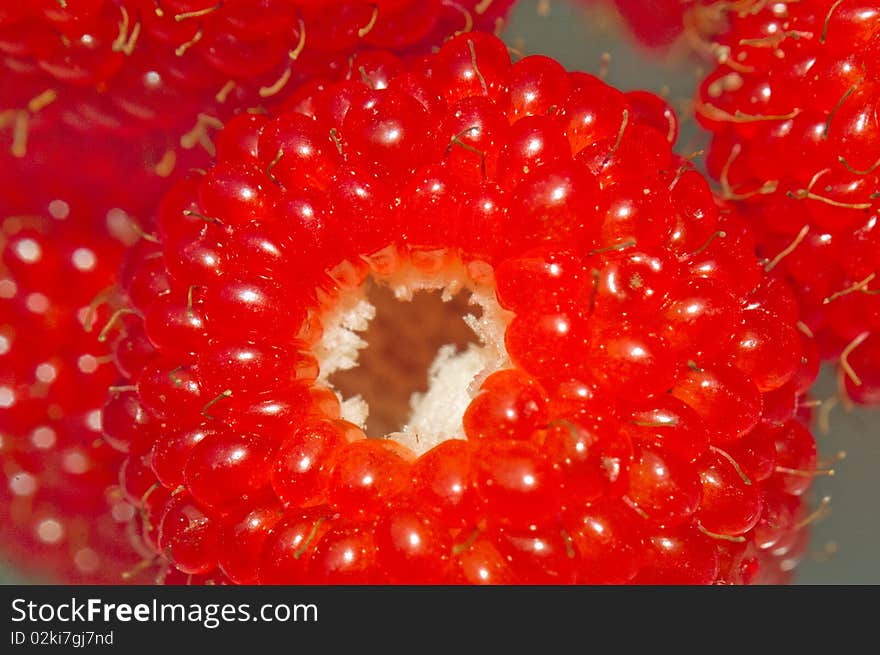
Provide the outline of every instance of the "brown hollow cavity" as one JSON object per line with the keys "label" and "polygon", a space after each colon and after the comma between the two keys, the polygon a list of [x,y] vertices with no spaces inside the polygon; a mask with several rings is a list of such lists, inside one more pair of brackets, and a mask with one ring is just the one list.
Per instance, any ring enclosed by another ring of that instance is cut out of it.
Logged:
{"label": "brown hollow cavity", "polygon": [[464,289],[446,303],[442,300],[440,291],[416,291],[411,301],[398,300],[391,289],[370,279],[367,283],[367,299],[376,307],[376,314],[366,331],[359,335],[369,344],[359,354],[357,368],[334,372],[328,380],[346,398],[360,394],[370,407],[365,430],[370,437],[380,437],[402,430],[411,412],[410,398],[412,394],[426,391],[428,387],[428,371],[442,345],[453,344],[460,353],[471,343],[477,343],[477,337],[462,319],[467,313],[480,318],[481,308],[468,303],[470,292]]}

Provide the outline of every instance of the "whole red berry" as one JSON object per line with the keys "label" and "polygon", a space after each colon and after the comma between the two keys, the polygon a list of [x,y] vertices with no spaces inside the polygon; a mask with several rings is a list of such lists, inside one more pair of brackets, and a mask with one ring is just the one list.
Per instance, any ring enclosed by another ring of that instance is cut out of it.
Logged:
{"label": "whole red berry", "polygon": [[[783,411],[765,412],[765,396],[802,393],[811,375],[783,281],[769,281],[756,258],[749,226],[717,204],[701,177],[671,152],[674,120],[660,99],[624,94],[583,73],[569,73],[542,56],[512,62],[502,42],[487,35],[463,34],[415,65],[378,53],[340,83],[306,87],[289,113],[232,125],[214,167],[197,183],[185,179],[163,202],[161,255],[133,251],[129,279],[158,358],[143,369],[126,414],[110,402],[106,417],[131,416],[129,429],[115,429],[117,446],[150,456],[155,475],[168,493],[157,553],[181,571],[203,576],[218,567],[234,582],[287,583],[703,583],[752,580],[767,538],[756,543],[766,494],[801,495],[815,465],[812,437]],[[419,304],[433,291],[454,308],[460,291],[470,293],[473,343],[450,336],[421,380],[418,342],[453,313]],[[167,244],[186,237],[196,216],[208,217],[211,244],[224,266],[191,268],[190,251]],[[203,328],[169,336],[187,313],[204,318]],[[159,382],[164,371],[181,373],[179,393]],[[410,323],[398,301],[417,307]],[[792,347],[772,351],[771,339]]]}

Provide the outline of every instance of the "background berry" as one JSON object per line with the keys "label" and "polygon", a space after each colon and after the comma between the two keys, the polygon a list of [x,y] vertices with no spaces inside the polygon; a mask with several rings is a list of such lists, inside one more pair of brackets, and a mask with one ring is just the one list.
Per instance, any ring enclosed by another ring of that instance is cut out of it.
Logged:
{"label": "background berry", "polygon": [[870,70],[874,49],[875,15],[880,6],[869,3],[817,1],[728,15],[729,30],[718,38],[723,54],[716,69],[701,83],[696,110],[700,123],[714,132],[708,159],[709,170],[722,184],[727,195],[743,208],[744,215],[758,231],[758,252],[793,283],[803,322],[816,337],[822,357],[839,361],[842,388],[854,402],[871,404],[877,393],[871,343],[866,340],[878,331],[876,295],[872,283],[880,270],[876,223],[876,161],[880,160],[872,114],[877,95]]}

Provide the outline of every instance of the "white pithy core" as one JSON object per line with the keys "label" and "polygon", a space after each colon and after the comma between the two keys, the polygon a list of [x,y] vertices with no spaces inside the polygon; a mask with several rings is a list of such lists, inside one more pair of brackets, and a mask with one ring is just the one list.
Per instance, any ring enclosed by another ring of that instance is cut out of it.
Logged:
{"label": "white pithy core", "polygon": [[[503,341],[512,313],[502,308],[496,300],[494,278],[491,268],[483,263],[464,265],[458,257],[438,253],[434,259],[416,263],[409,259],[395,260],[393,265],[370,266],[368,273],[374,284],[387,286],[399,302],[411,301],[416,294],[426,292],[438,293],[443,302],[448,303],[461,292],[469,293],[468,304],[476,310],[461,317],[477,340],[460,351],[455,344],[442,345],[437,351],[427,371],[427,390],[410,395],[408,416],[398,431],[383,435],[367,434],[371,437],[392,438],[421,455],[446,439],[465,439],[462,416],[486,377],[497,370],[512,366]],[[314,349],[320,368],[318,383],[334,390],[341,400],[341,417],[365,430],[371,407],[360,393],[345,398],[330,379],[335,373],[359,367],[359,355],[369,344],[363,337],[378,311],[368,296],[366,280],[361,280],[356,284],[345,286],[340,294],[324,304],[324,310],[318,317],[323,329],[321,337]]]}

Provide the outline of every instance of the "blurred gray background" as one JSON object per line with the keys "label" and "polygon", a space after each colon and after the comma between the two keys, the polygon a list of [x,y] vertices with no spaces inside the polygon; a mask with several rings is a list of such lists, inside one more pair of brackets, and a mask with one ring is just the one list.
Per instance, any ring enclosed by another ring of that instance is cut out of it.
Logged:
{"label": "blurred gray background", "polygon": [[[613,15],[608,11],[567,0],[521,0],[503,36],[511,47],[525,54],[544,54],[559,59],[567,68],[595,73],[606,67],[608,82],[625,90],[640,88],[666,95],[681,114],[682,132],[678,146],[679,153],[688,154],[702,148],[705,141],[691,118],[690,98],[701,71],[698,64],[678,51],[660,61],[660,55],[634,47]],[[835,464],[836,476],[818,478],[812,492],[814,504],[827,495],[831,498],[831,512],[814,524],[810,552],[798,569],[796,582],[804,584],[880,584],[880,452],[880,410],[847,410],[838,404],[830,413],[828,434],[816,430],[821,458],[830,459],[840,451],[846,451],[847,458]],[[815,391],[815,398],[826,399],[834,395],[835,386],[832,373],[825,370]],[[26,582],[8,571],[0,571],[0,583]]]}

